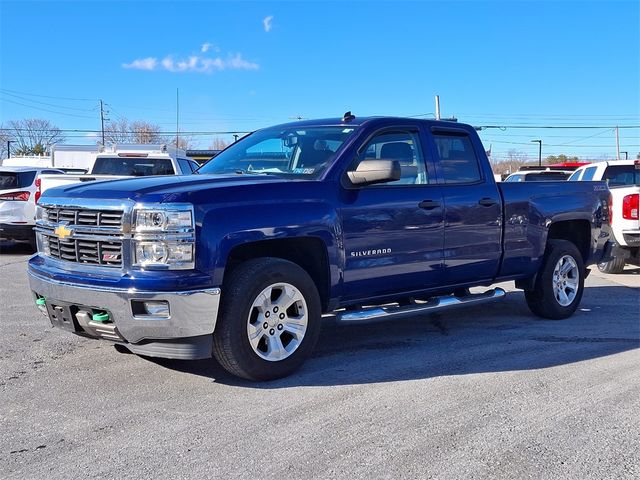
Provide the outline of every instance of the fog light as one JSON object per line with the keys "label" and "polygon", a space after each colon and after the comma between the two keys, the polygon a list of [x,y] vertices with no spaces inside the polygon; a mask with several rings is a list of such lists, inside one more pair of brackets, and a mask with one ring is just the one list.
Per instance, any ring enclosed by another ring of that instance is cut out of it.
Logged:
{"label": "fog light", "polygon": [[169,303],[166,301],[144,301],[144,307],[147,314],[151,316],[169,318],[170,314]]}

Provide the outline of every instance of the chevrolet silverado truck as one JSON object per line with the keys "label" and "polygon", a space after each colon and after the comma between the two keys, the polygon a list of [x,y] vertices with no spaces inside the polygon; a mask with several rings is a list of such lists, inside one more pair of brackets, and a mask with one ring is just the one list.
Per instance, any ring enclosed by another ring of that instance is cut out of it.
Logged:
{"label": "chevrolet silverado truck", "polygon": [[265,380],[289,375],[309,357],[316,342],[323,315],[347,324],[397,318],[498,300],[506,294],[500,287],[472,294],[469,288],[510,280],[523,290],[532,313],[551,320],[572,316],[581,300],[588,265],[599,262],[606,239],[609,194],[603,182],[548,182],[496,184],[482,144],[473,127],[454,122],[385,117],[358,118],[346,113],[343,118],[297,122],[258,130],[228,148],[192,175],[95,182],[47,190],[40,200],[37,216],[38,253],[28,261],[28,275],[36,306],[57,326],[76,334],[112,341],[117,349],[145,356],[184,359],[216,358],[226,370],[244,379]]}

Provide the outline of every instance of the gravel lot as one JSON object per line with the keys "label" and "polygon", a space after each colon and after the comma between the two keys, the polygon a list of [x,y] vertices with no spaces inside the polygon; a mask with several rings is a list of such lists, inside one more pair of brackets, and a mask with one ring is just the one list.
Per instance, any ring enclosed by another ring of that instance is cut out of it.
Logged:
{"label": "gravel lot", "polygon": [[152,360],[117,353],[107,342],[86,340],[52,328],[33,305],[25,273],[29,251],[23,246],[2,243],[0,249],[0,477],[7,479],[58,478],[449,478],[640,479],[640,268],[628,268],[623,275],[603,275],[596,271],[589,277],[580,311],[571,319],[559,322],[538,320],[529,313],[522,294],[516,291],[499,303],[389,323],[345,327],[326,322],[314,357],[293,377],[263,384],[242,382],[228,375],[212,361],[185,362]]}

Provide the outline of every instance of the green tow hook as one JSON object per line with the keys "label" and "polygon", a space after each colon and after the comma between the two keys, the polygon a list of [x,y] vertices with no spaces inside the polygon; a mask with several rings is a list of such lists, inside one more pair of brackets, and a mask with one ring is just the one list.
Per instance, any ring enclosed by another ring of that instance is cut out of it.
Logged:
{"label": "green tow hook", "polygon": [[109,321],[110,315],[106,312],[99,312],[97,313],[93,313],[92,316],[92,320],[98,322],[103,323]]}

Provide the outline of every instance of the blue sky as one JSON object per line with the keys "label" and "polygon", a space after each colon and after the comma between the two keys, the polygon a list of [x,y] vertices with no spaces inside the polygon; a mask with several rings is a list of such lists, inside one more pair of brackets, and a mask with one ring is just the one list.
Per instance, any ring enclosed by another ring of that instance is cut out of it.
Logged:
{"label": "blue sky", "polygon": [[[175,131],[177,88],[180,96],[180,129],[193,132],[249,131],[300,116],[306,118],[339,116],[348,109],[359,115],[434,115],[434,95],[440,95],[443,114],[477,126],[490,125],[504,127],[482,130],[481,137],[496,159],[504,158],[511,149],[537,160],[537,145],[530,140],[543,139],[543,156],[562,153],[594,158],[615,156],[614,126],[640,126],[640,1],[499,2],[423,1],[244,2],[0,1],[0,123],[23,118],[47,118],[62,129],[96,130],[100,128],[98,98],[106,101],[109,119],[146,120],[160,125],[164,131]],[[640,128],[620,128],[621,149],[634,157],[640,150]],[[214,137],[231,138],[224,134],[192,135],[201,148],[207,148]],[[70,133],[69,143],[94,142],[95,138]],[[602,128],[528,128],[537,126]]]}

